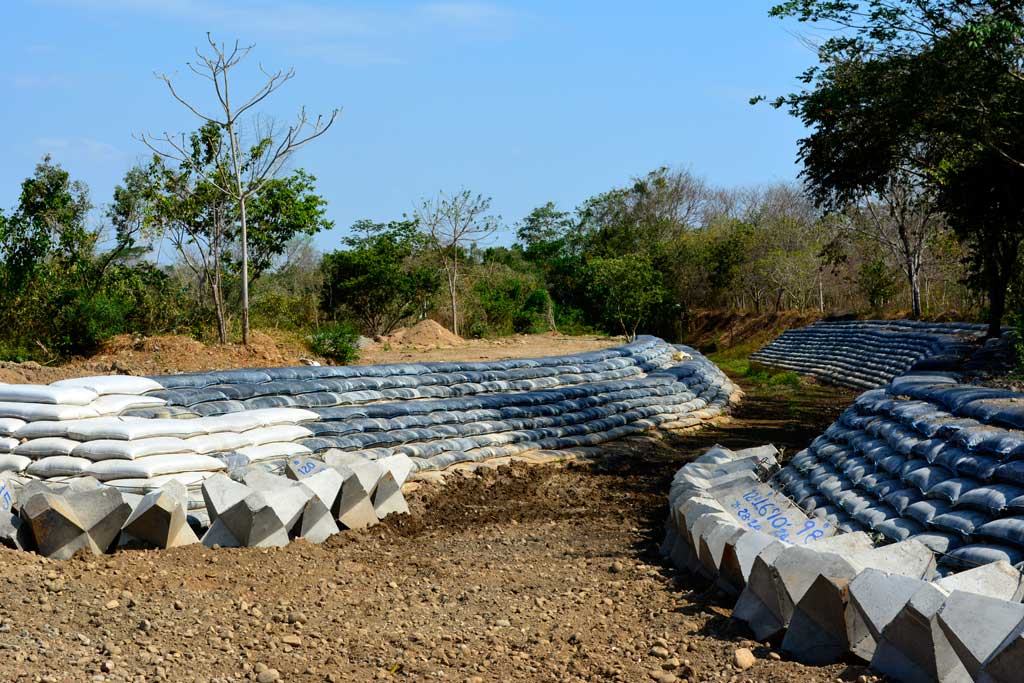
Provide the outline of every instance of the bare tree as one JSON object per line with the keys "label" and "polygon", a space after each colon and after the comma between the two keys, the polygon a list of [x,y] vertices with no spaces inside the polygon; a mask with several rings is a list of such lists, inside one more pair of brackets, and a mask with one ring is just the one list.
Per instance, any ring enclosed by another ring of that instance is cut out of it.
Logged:
{"label": "bare tree", "polygon": [[[252,126],[255,136],[254,144],[246,152],[242,149],[239,136],[240,123],[245,115],[294,77],[294,69],[271,72],[259,67],[266,79],[262,86],[240,104],[233,102],[230,93],[230,77],[232,69],[248,56],[254,46],[241,47],[238,41],[229,49],[223,42],[219,44],[207,33],[210,53],[195,50],[197,61],[187,63],[188,68],[197,75],[211,82],[216,96],[215,113],[211,114],[181,96],[167,74],[157,75],[166,84],[173,98],[206,123],[222,127],[227,134],[229,151],[224,162],[229,168],[219,168],[215,174],[209,174],[208,179],[237,203],[241,234],[242,342],[249,344],[249,280],[247,218],[246,202],[278,173],[296,150],[325,133],[336,119],[340,109],[335,109],[327,116],[319,115],[312,120],[302,107],[292,125],[276,130],[272,123],[255,118]],[[140,134],[140,139],[157,154],[185,164],[189,164],[185,135],[172,135],[165,132],[159,136]]]}
{"label": "bare tree", "polygon": [[907,278],[911,294],[912,314],[915,319],[921,317],[921,270],[929,239],[944,226],[941,214],[931,199],[908,174],[897,174],[889,179],[883,191],[854,208],[849,214],[848,229],[880,244],[896,259]]}
{"label": "bare tree", "polygon": [[488,238],[498,230],[499,218],[488,215],[492,199],[464,190],[451,195],[441,192],[435,198],[423,199],[415,214],[438,257],[448,287],[452,312],[452,332],[458,336],[458,303],[459,263],[462,253],[472,245]]}

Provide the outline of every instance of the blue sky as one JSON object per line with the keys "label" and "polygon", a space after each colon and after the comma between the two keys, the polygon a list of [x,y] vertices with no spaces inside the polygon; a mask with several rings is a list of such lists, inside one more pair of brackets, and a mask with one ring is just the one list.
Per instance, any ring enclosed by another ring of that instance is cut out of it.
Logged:
{"label": "blue sky", "polygon": [[146,155],[132,133],[192,130],[197,120],[172,99],[153,72],[169,72],[191,98],[212,105],[212,94],[184,65],[209,30],[219,39],[256,44],[234,87],[239,94],[255,87],[258,62],[270,68],[294,67],[298,74],[260,111],[283,120],[304,105],[312,112],[344,109],[333,130],[298,154],[294,163],[315,174],[337,228],[318,237],[318,247],[331,250],[355,219],[387,220],[411,212],[419,197],[464,187],[493,197],[493,209],[510,226],[536,206],[551,200],[565,208],[664,164],[688,169],[719,185],[752,185],[793,180],[800,124],[783,112],[746,103],[753,94],[777,95],[798,87],[795,77],[815,59],[789,26],[766,16],[770,3],[752,0],[645,2],[366,2],[235,0],[5,0],[0,7],[0,85],[4,94],[0,124],[8,133],[0,160],[0,207],[13,206],[20,182],[46,152],[90,186],[94,203],[104,204],[126,169]]}

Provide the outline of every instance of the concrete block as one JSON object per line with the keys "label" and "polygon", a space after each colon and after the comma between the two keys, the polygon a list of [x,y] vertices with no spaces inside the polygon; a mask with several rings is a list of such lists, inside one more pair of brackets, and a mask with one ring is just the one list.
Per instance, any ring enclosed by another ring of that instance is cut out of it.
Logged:
{"label": "concrete block", "polygon": [[872,668],[897,680],[913,683],[938,681],[942,683],[966,682],[971,680],[969,673],[962,663],[938,624],[937,616],[949,594],[932,584],[926,584],[919,588],[899,612],[883,629],[871,661]]}
{"label": "concrete block", "polygon": [[323,462],[307,456],[297,456],[289,459],[284,468],[285,475],[290,479],[298,481],[314,475],[322,471],[332,469],[330,466]]}
{"label": "concrete block", "polygon": [[80,491],[68,489],[61,493],[42,492],[30,487],[25,489],[38,491],[24,498],[20,510],[21,517],[30,530],[34,544],[40,554],[55,559],[67,559],[79,550],[84,549],[96,554],[106,553],[115,545],[123,524],[131,512],[130,508],[117,490],[111,487]]}
{"label": "concrete block", "polygon": [[810,665],[823,665],[836,662],[850,650],[845,618],[850,578],[819,575],[806,591],[794,609],[780,648],[799,662]]}
{"label": "concrete block", "polygon": [[883,629],[893,620],[917,591],[928,583],[919,579],[886,573],[878,569],[868,568],[856,576],[849,586],[849,608],[846,613],[847,623],[847,634],[851,652],[866,661],[871,661]]}
{"label": "concrete block", "polygon": [[775,538],[762,532],[752,531],[745,531],[744,533],[730,539],[723,548],[722,557],[719,567],[719,579],[737,592],[741,592],[745,586],[755,558],[769,546],[775,543],[775,553],[780,552],[785,546]]}
{"label": "concrete block", "polygon": [[935,582],[936,586],[948,593],[958,590],[1019,603],[1024,595],[1024,576],[1006,561],[1001,560],[950,575]]}
{"label": "concrete block", "polygon": [[720,569],[725,545],[746,531],[731,520],[723,520],[719,519],[702,533],[699,537],[698,556],[709,576],[716,579],[720,574]]}
{"label": "concrete block", "polygon": [[198,543],[199,539],[187,523],[188,494],[184,485],[175,480],[171,480],[159,489],[146,493],[134,507],[123,528],[127,534],[160,548],[169,548]]}
{"label": "concrete block", "polygon": [[378,463],[383,468],[383,472],[377,482],[377,486],[373,498],[373,506],[379,520],[391,514],[407,514],[409,509],[401,489],[402,485],[412,470],[412,461],[406,456],[400,455],[382,459]]}
{"label": "concrete block", "polygon": [[343,478],[340,496],[333,511],[335,518],[339,524],[349,529],[359,529],[374,525],[379,521],[368,491],[361,480],[350,467],[341,466],[337,469]]}
{"label": "concrete block", "polygon": [[1004,640],[989,659],[983,666],[979,679],[980,683],[1016,683],[1020,681],[1024,670],[1024,628],[1019,627]]}
{"label": "concrete block", "polygon": [[[1019,631],[1024,624],[1024,605],[1018,603],[955,590],[949,595],[937,616],[939,626],[973,680],[978,680],[983,664],[999,649],[1010,635]],[[1017,670],[1018,681],[1024,677],[1024,670]]]}
{"label": "concrete block", "polygon": [[734,611],[734,616],[747,622],[758,640],[770,639],[789,625],[796,605],[819,576],[852,579],[861,568],[844,557],[847,553],[872,547],[870,539],[864,533],[852,533],[822,539],[811,546],[789,546],[778,554],[770,564],[761,554],[755,559],[747,583]]}

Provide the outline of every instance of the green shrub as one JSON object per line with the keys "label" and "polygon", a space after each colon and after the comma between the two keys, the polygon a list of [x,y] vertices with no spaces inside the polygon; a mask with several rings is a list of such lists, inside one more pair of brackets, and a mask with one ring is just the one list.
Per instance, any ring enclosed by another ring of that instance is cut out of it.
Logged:
{"label": "green shrub", "polygon": [[349,364],[355,362],[359,356],[358,339],[359,335],[354,326],[347,322],[327,324],[308,337],[308,344],[311,351],[315,354],[339,364]]}

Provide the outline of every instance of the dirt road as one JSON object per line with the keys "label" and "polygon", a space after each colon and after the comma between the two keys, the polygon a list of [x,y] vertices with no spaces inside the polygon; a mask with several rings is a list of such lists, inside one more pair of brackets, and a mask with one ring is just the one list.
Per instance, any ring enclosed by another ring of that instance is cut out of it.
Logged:
{"label": "dirt road", "polygon": [[[700,581],[675,572],[658,557],[669,480],[679,465],[715,442],[737,447],[772,442],[791,451],[807,444],[852,397],[846,392],[813,387],[794,390],[752,389],[730,425],[661,440],[639,439],[612,445],[599,463],[536,467],[516,465],[422,489],[411,496],[413,513],[365,532],[340,534],[321,547],[299,542],[278,550],[188,548],[169,551],[124,552],[111,556],[51,563],[30,553],[0,552],[0,680],[5,681],[451,681],[814,681],[855,680],[864,670],[839,666],[815,669],[774,659],[770,648],[746,641],[743,629],[729,622],[728,601]],[[740,673],[732,665],[735,648],[751,646],[758,662]]]}

